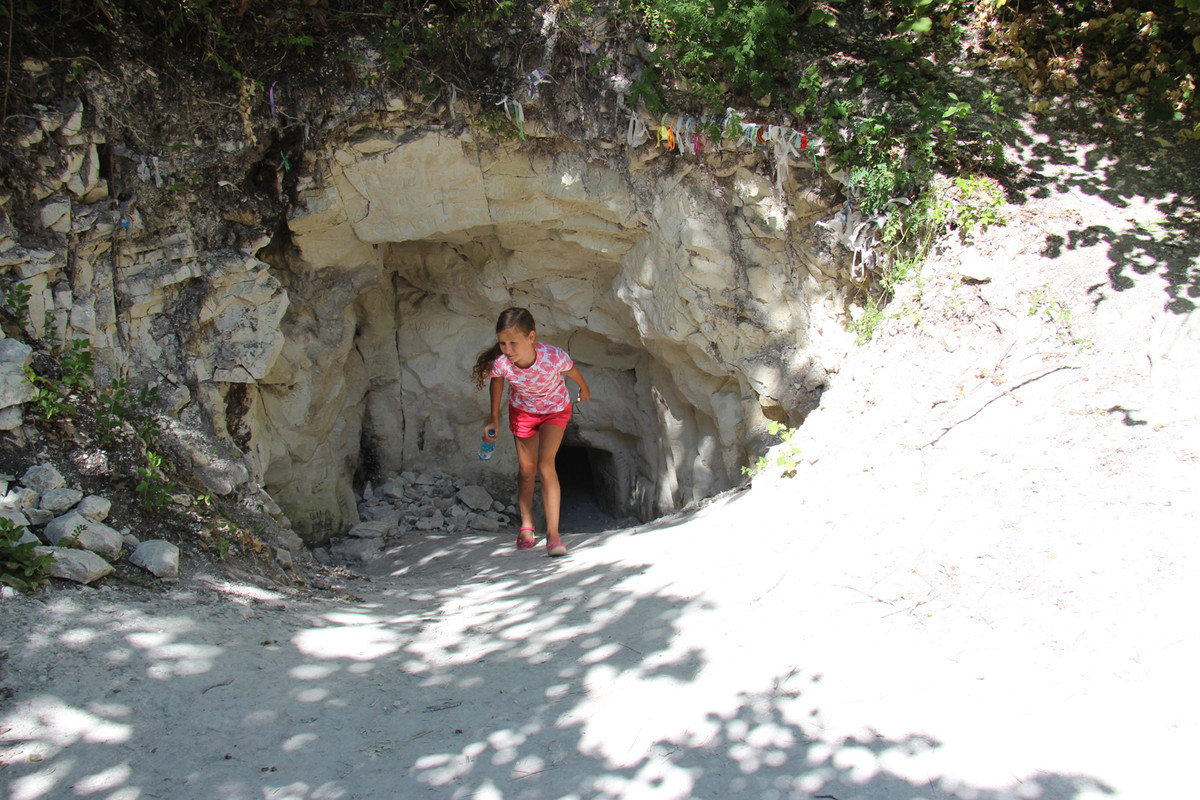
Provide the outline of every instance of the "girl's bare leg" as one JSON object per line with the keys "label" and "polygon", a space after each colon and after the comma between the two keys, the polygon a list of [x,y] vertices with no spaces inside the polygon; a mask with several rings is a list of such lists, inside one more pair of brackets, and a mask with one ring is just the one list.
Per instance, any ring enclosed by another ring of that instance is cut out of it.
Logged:
{"label": "girl's bare leg", "polygon": [[533,497],[538,465],[539,433],[529,438],[515,438],[519,464],[518,485],[518,503],[522,520],[521,527],[531,529],[535,527],[533,512]]}
{"label": "girl's bare leg", "polygon": [[549,424],[542,426],[539,432],[540,441],[537,451],[537,475],[541,478],[543,502],[547,524],[546,538],[557,538],[559,534],[559,523],[561,500],[561,490],[555,466],[556,455],[565,434],[565,429]]}

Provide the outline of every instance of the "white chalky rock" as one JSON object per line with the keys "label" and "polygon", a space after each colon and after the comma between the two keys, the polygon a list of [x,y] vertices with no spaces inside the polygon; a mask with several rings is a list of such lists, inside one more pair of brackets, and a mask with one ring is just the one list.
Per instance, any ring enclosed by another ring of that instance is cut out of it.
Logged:
{"label": "white chalky rock", "polygon": [[10,338],[0,339],[0,408],[17,407],[33,398],[34,386],[27,380],[24,370],[29,364],[32,357],[32,348],[28,345]]}
{"label": "white chalky rock", "polygon": [[14,430],[22,425],[24,420],[23,409],[19,406],[13,406],[8,408],[0,409],[0,430],[9,431]]}
{"label": "white chalky rock", "polygon": [[41,496],[38,507],[55,514],[61,514],[76,506],[84,497],[81,491],[69,488],[59,488],[46,491]]}
{"label": "white chalky rock", "polygon": [[160,578],[171,578],[178,577],[180,555],[178,547],[171,543],[164,540],[149,540],[139,544],[129,558],[130,562]]}
{"label": "white chalky rock", "polygon": [[37,554],[50,554],[54,560],[50,570],[51,576],[65,579],[84,584],[89,584],[113,572],[113,567],[97,554],[89,551],[58,547],[38,547],[33,551]]}
{"label": "white chalky rock", "polygon": [[475,485],[470,485],[464,487],[456,493],[457,498],[470,508],[476,511],[485,511],[491,509],[493,502],[493,498],[483,487]]}
{"label": "white chalky rock", "polygon": [[347,534],[347,536],[364,539],[371,539],[378,538],[384,535],[390,527],[386,521],[373,520],[359,523],[351,528]]}
{"label": "white chalky rock", "polygon": [[66,483],[64,478],[52,464],[39,464],[31,467],[21,476],[21,483],[26,487],[41,494],[50,490],[64,487]]}
{"label": "white chalky rock", "polygon": [[47,540],[56,545],[64,541],[75,544],[79,547],[96,553],[107,558],[114,558],[118,556],[123,544],[122,533],[104,524],[87,519],[74,510],[66,514],[51,521],[45,526],[44,533]]}
{"label": "white chalky rock", "polygon": [[27,527],[31,524],[25,513],[14,509],[0,508],[0,519],[7,520],[12,523],[13,527]]}
{"label": "white chalky rock", "polygon": [[382,539],[367,539],[355,538],[335,541],[330,544],[330,550],[333,555],[344,560],[357,560],[363,562],[367,562],[378,556],[382,549]]}
{"label": "white chalky rock", "polygon": [[494,532],[499,531],[502,527],[501,523],[491,517],[480,514],[472,514],[469,518],[468,523],[473,530],[481,531]]}
{"label": "white chalky rock", "polygon": [[103,522],[107,517],[111,509],[111,502],[106,498],[95,495],[90,495],[83,498],[76,507],[77,512],[88,519],[98,522]]}

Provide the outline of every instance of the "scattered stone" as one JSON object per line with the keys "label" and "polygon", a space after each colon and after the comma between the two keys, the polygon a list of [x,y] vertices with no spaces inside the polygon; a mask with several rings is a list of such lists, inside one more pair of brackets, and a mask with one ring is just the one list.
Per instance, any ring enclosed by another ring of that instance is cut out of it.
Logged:
{"label": "scattered stone", "polygon": [[400,523],[401,511],[393,507],[387,507],[385,511],[379,512],[379,516],[375,517],[379,521],[387,524],[388,529],[397,527]]}
{"label": "scattered stone", "polygon": [[471,514],[468,519],[469,524],[472,529],[483,531],[492,532],[499,531],[503,527],[501,523],[492,517],[479,514]]}
{"label": "scattered stone", "polygon": [[87,519],[74,510],[54,519],[45,526],[44,533],[47,540],[57,546],[65,540],[83,549],[91,551],[108,558],[114,558],[118,556],[124,543],[121,533],[104,524]]}
{"label": "scattered stone", "polygon": [[34,549],[35,554],[50,554],[54,560],[50,569],[50,576],[69,580],[83,584],[89,584],[114,572],[113,567],[97,554],[90,551],[59,547],[38,547]]}
{"label": "scattered stone", "polygon": [[78,98],[71,98],[60,103],[58,110],[63,120],[62,124],[57,133],[66,139],[80,135],[83,124],[83,101]]}
{"label": "scattered stone", "polygon": [[403,479],[398,478],[392,478],[379,487],[377,494],[390,499],[402,499],[404,496],[405,487]]}
{"label": "scattered stone", "polygon": [[98,522],[102,522],[107,518],[111,508],[111,501],[103,497],[95,495],[89,495],[81,499],[75,510],[82,516],[88,519]]}
{"label": "scattered stone", "polygon": [[428,531],[441,529],[445,523],[445,519],[440,511],[435,509],[431,515],[418,518],[415,523],[415,527],[419,530]]}
{"label": "scattered stone", "polygon": [[24,510],[36,507],[40,498],[39,493],[29,488],[21,487],[10,490],[3,498],[0,498],[0,508],[12,510]]}
{"label": "scattered stone", "polygon": [[25,513],[14,509],[4,508],[0,508],[0,519],[5,519],[11,522],[14,527],[27,527],[31,524]]}
{"label": "scattered stone", "polygon": [[15,430],[23,424],[24,420],[23,409],[19,406],[13,406],[8,408],[0,409],[0,430],[9,431]]}
{"label": "scattered stone", "polygon": [[383,522],[374,520],[361,522],[353,527],[347,532],[347,536],[352,537],[366,539],[380,538],[387,532],[390,526]]}
{"label": "scattered stone", "polygon": [[48,510],[40,508],[28,508],[23,511],[29,521],[30,525],[35,526],[41,526],[46,524],[54,518],[55,514]]}
{"label": "scattered stone", "polygon": [[231,493],[237,487],[245,483],[250,478],[246,465],[238,461],[227,459],[220,459],[196,469],[194,474],[207,488],[216,494],[223,496]]}
{"label": "scattered stone", "polygon": [[122,540],[125,547],[130,550],[136,549],[141,543],[140,539],[131,533],[122,533]]}
{"label": "scattered stone", "polygon": [[470,485],[463,488],[457,492],[456,497],[474,511],[484,511],[490,509],[493,503],[493,498],[483,487],[475,485]]}
{"label": "scattered stone", "polygon": [[273,532],[271,541],[277,547],[285,549],[294,554],[299,553],[304,547],[303,541],[291,528],[281,528]]}
{"label": "scattered stone", "polygon": [[164,540],[149,540],[138,545],[129,558],[130,563],[142,568],[159,578],[174,578],[179,576],[179,550],[177,546]]}
{"label": "scattered stone", "polygon": [[42,205],[38,213],[38,219],[43,227],[56,232],[69,233],[71,226],[71,202],[67,197],[55,196]]}
{"label": "scattered stone", "polygon": [[[321,564],[339,561],[370,561],[382,552],[383,540],[413,531],[430,532],[440,531],[456,533],[468,531],[496,532],[510,524],[516,507],[495,501],[485,488],[443,473],[429,472],[418,475],[408,472],[383,480],[372,492],[373,498],[360,498],[358,509],[361,521],[352,527],[342,539],[332,542],[327,551],[320,549],[311,552]],[[378,546],[367,545],[362,542],[375,542]]]}
{"label": "scattered stone", "polygon": [[289,572],[294,570],[293,554],[287,549],[278,547],[274,549],[274,555],[277,562],[282,569]]}
{"label": "scattered stone", "polygon": [[34,534],[26,529],[18,539],[17,544],[19,545],[29,543],[41,544],[41,540]]}
{"label": "scattered stone", "polygon": [[50,490],[64,487],[66,483],[64,478],[53,465],[47,464],[32,465],[22,476],[21,481],[22,485],[40,494],[44,493]]}
{"label": "scattered stone", "polygon": [[22,342],[9,338],[0,339],[0,408],[18,407],[33,398],[34,388],[25,375],[25,369],[32,359],[32,348]]}
{"label": "scattered stone", "polygon": [[65,488],[50,489],[42,494],[38,504],[38,508],[51,512],[56,515],[64,513],[77,505],[83,498],[83,493],[77,489]]}
{"label": "scattered stone", "polygon": [[25,120],[19,124],[19,133],[16,139],[18,146],[27,148],[39,143],[43,140],[45,134],[41,126],[32,120]]}
{"label": "scattered stone", "polygon": [[370,561],[379,555],[382,550],[382,539],[347,538],[331,543],[330,548],[331,555],[343,560],[355,560],[366,563]]}

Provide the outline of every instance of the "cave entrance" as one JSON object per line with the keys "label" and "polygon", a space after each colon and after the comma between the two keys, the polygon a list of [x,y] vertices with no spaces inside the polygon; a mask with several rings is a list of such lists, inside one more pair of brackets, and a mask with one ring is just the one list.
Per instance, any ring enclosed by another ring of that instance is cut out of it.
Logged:
{"label": "cave entrance", "polygon": [[566,532],[586,532],[606,530],[616,526],[618,506],[613,455],[606,451],[590,447],[563,444],[556,455],[556,468],[562,493],[562,508],[559,526]]}

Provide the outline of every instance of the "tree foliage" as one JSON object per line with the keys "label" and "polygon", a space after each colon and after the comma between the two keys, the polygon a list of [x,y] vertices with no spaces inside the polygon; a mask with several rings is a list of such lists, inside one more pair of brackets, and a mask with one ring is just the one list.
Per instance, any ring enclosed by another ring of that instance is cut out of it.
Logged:
{"label": "tree foliage", "polygon": [[1200,134],[1195,93],[1200,69],[1200,0],[1175,0],[1174,4],[1156,0],[1069,2],[1065,0],[1037,0],[1020,4],[1006,0],[997,0],[987,18],[990,30],[986,41],[997,65],[1013,73],[1027,89],[1042,98],[1080,89],[1092,91],[1108,113],[1138,115],[1150,122],[1169,121],[1191,125]]}

